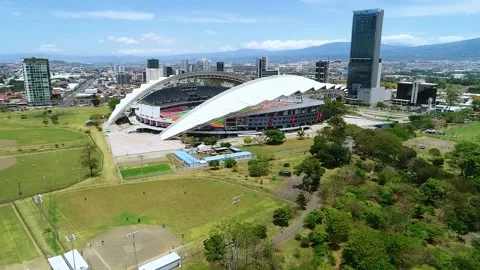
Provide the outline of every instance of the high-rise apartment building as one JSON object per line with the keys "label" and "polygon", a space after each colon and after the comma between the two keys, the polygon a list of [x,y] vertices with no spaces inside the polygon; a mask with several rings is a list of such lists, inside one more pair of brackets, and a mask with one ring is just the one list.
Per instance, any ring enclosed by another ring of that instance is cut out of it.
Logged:
{"label": "high-rise apartment building", "polygon": [[315,79],[319,82],[324,83],[328,83],[329,81],[329,66],[330,62],[327,60],[324,60],[316,62],[315,67]]}
{"label": "high-rise apartment building", "polygon": [[380,54],[381,40],[383,23],[384,11],[380,9],[372,9],[370,10],[364,10],[354,11],[352,29],[351,44],[350,59],[348,71],[348,78],[347,82],[348,94],[351,97],[356,97],[359,89],[363,88],[368,89],[378,88],[379,77],[381,76],[380,63],[381,63]]}
{"label": "high-rise apartment building", "polygon": [[211,61],[204,58],[198,60],[195,69],[195,71],[210,71]]}
{"label": "high-rise apartment building", "polygon": [[120,65],[119,65],[115,67],[115,74],[117,75],[123,73],[125,73],[125,69],[124,66]]}
{"label": "high-rise apartment building", "polygon": [[270,76],[279,75],[279,71],[278,69],[274,70],[269,70],[268,67],[268,58],[265,56],[257,58],[257,78],[269,77]]}
{"label": "high-rise apartment building", "polygon": [[222,72],[224,71],[224,62],[217,62],[216,65],[216,70]]}
{"label": "high-rise apartment building", "polygon": [[166,66],[164,69],[164,73],[165,77],[169,77],[169,76],[173,75],[173,68],[169,66]]}
{"label": "high-rise apartment building", "polygon": [[40,58],[24,58],[22,61],[23,67],[24,81],[25,91],[26,89],[27,100],[30,105],[34,105],[42,106],[51,105],[51,84],[50,75],[49,60]]}
{"label": "high-rise apartment building", "polygon": [[126,84],[130,84],[130,74],[123,72],[116,75],[116,80],[117,84],[123,85]]}
{"label": "high-rise apartment building", "polygon": [[151,58],[153,59],[148,59],[147,62],[147,68],[157,68],[158,70],[159,66],[159,59],[157,59]]}
{"label": "high-rise apartment building", "polygon": [[184,71],[185,73],[188,72],[189,72],[189,68],[188,59],[183,59],[185,60],[181,60],[180,69]]}

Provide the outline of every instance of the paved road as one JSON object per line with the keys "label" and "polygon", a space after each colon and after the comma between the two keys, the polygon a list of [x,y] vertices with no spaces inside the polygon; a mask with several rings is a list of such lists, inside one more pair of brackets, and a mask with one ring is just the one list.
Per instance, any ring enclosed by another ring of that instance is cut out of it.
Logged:
{"label": "paved road", "polygon": [[71,105],[74,99],[76,94],[81,93],[82,93],[93,84],[94,80],[95,79],[90,79],[78,86],[77,90],[76,90],[72,92],[68,92],[66,96],[58,105],[58,107],[71,107]]}
{"label": "paved road", "polygon": [[290,226],[284,229],[283,233],[281,233],[273,237],[272,240],[275,245],[279,245],[288,240],[292,238],[293,238],[296,233],[300,232],[303,227],[303,222],[307,215],[309,213],[315,209],[316,209],[320,201],[320,199],[317,192],[316,192],[312,194],[311,195],[310,200],[307,204],[306,208],[294,223],[290,224]]}

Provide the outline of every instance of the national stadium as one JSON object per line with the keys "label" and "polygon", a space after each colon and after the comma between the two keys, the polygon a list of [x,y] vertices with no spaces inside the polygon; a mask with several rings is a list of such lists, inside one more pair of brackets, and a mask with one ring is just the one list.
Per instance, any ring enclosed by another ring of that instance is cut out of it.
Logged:
{"label": "national stadium", "polygon": [[232,136],[256,134],[266,129],[279,129],[284,131],[295,130],[323,121],[329,117],[329,111],[319,111],[324,99],[340,99],[344,97],[345,86],[321,83],[301,76],[291,75],[280,75],[251,80],[233,73],[209,71],[210,72],[194,72],[151,81],[134,90],[123,99],[116,107],[107,121],[108,126],[128,122],[130,126],[129,130],[149,130],[159,133],[161,140],[168,140],[184,134],[195,136]]}

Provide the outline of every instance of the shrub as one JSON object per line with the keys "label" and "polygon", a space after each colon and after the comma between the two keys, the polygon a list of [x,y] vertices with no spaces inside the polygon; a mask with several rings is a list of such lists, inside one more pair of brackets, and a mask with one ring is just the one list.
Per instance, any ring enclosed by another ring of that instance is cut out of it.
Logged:
{"label": "shrub", "polygon": [[220,145],[220,147],[227,147],[228,148],[232,146],[230,142],[221,142]]}
{"label": "shrub", "polygon": [[300,241],[302,236],[300,235],[302,234],[299,233],[295,234],[294,239],[298,241]]}
{"label": "shrub", "polygon": [[303,248],[308,248],[310,245],[310,241],[309,237],[305,236],[302,236],[300,242],[300,246]]}
{"label": "shrub", "polygon": [[293,256],[298,259],[302,256],[301,255],[300,249],[296,248],[293,253]]}
{"label": "shrub", "polygon": [[286,167],[290,167],[290,163],[284,163],[284,165],[282,166]]}

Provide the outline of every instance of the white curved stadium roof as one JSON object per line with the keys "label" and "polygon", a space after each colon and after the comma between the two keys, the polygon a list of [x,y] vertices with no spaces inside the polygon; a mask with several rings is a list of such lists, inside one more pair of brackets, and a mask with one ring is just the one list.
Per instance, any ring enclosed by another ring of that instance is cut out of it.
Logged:
{"label": "white curved stadium roof", "polygon": [[281,96],[290,96],[298,91],[305,92],[313,89],[318,90],[325,87],[328,89],[333,88],[337,85],[321,83],[301,76],[293,75],[278,75],[250,81],[230,89],[206,101],[186,114],[182,118],[165,129],[160,135],[161,139],[164,140],[185,132],[210,121],[241,110],[247,107],[255,105],[267,100],[273,100]]}

